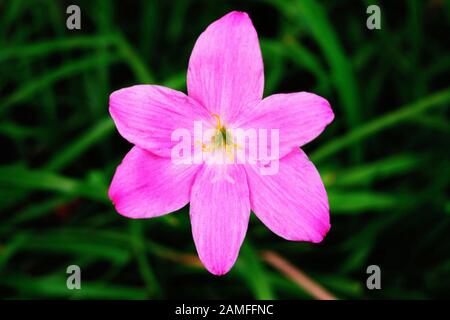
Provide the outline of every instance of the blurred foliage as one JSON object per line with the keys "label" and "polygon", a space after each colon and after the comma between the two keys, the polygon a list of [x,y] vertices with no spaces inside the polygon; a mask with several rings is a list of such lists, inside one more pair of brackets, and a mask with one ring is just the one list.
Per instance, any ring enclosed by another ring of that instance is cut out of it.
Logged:
{"label": "blurred foliage", "polygon": [[[450,297],[450,202],[447,195],[449,178],[449,151],[450,57],[448,49],[450,2],[441,0],[363,1],[266,0],[262,1],[104,1],[0,0],[0,134],[2,161],[0,171],[0,295],[5,298],[262,298],[312,298],[309,294],[263,260],[261,250],[274,250],[340,299],[395,298],[431,298]],[[214,277],[196,264],[187,206],[176,213],[155,219],[132,221],[118,215],[107,198],[106,191],[114,170],[131,146],[116,131],[108,113],[108,96],[113,90],[138,83],[156,83],[185,91],[185,75],[190,52],[197,37],[207,25],[233,9],[249,12],[259,34],[265,63],[266,96],[277,92],[310,91],[329,98],[336,115],[335,120],[319,138],[305,147],[324,179],[330,197],[332,229],[322,244],[288,242],[274,235],[252,216],[247,237],[235,267],[224,277]],[[368,291],[365,286],[366,269],[369,264],[378,264],[382,271],[382,290]],[[82,30],[68,31],[65,26],[67,5],[77,3],[82,11]],[[82,270],[82,290],[72,291],[66,289],[66,266],[78,264]],[[366,6],[377,3],[382,9],[382,30],[366,29]]]}

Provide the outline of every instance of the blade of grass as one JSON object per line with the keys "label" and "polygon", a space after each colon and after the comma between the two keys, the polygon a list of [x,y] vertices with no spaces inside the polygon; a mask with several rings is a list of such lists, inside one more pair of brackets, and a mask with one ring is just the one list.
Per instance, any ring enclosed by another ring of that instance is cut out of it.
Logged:
{"label": "blade of grass", "polygon": [[99,36],[81,36],[52,40],[41,41],[37,43],[15,46],[6,47],[0,51],[0,62],[6,60],[15,59],[45,57],[56,52],[84,49],[92,49],[106,47],[114,44],[115,38],[107,35],[101,35]]}
{"label": "blade of grass", "polygon": [[386,212],[386,210],[394,208],[402,203],[405,198],[394,194],[387,194],[370,191],[341,191],[330,189],[328,193],[331,214],[361,214],[367,211],[381,211]]}
{"label": "blade of grass", "polygon": [[[67,147],[57,153],[44,167],[45,170],[50,171],[58,171],[64,169],[69,164],[74,161],[87,150],[99,142],[103,140],[110,134],[113,132],[115,127],[113,121],[108,116],[107,118],[102,119],[89,130],[73,140],[73,142],[67,144]],[[185,74],[180,73],[173,77],[163,81],[164,85],[180,89],[185,83]],[[8,205],[16,203],[28,195],[25,190],[15,198],[17,199],[12,199]]]}
{"label": "blade of grass", "polygon": [[[282,2],[271,0],[267,0],[279,9],[285,15],[300,25],[304,24],[309,32],[320,48],[331,69],[331,74],[340,102],[345,112],[345,117],[346,123],[349,128],[354,128],[361,122],[360,103],[357,84],[352,68],[351,64],[347,58],[339,39],[333,27],[328,18],[325,10],[320,2],[316,2],[312,0],[298,0],[290,2]],[[362,151],[361,146],[355,142],[352,146],[354,160],[360,160]]]}
{"label": "blade of grass", "polygon": [[122,34],[117,34],[115,37],[115,42],[120,53],[125,62],[130,66],[134,73],[138,81],[142,83],[149,84],[154,83],[154,78],[145,64],[137,53],[131,45]]}
{"label": "blade of grass", "polygon": [[264,55],[269,56],[277,55],[290,61],[299,67],[304,68],[310,72],[316,77],[319,89],[322,93],[328,91],[329,87],[328,75],[317,57],[306,48],[302,46],[292,37],[286,37],[283,42],[266,39],[261,39],[261,48]]}
{"label": "blade of grass", "polygon": [[19,20],[20,15],[23,11],[23,0],[19,0],[15,1],[9,1],[7,7],[5,3],[3,8],[2,17],[0,20],[0,31],[2,35],[0,39],[1,40],[5,41],[6,39],[6,35],[10,29],[9,28],[11,24],[15,21]]}
{"label": "blade of grass", "polygon": [[126,246],[122,243],[115,243],[107,241],[103,241],[102,237],[98,237],[93,233],[86,233],[81,236],[76,234],[64,234],[64,229],[62,229],[58,232],[48,232],[41,234],[33,234],[33,241],[29,241],[23,244],[21,248],[20,247],[21,252],[46,252],[64,254],[69,254],[77,256],[91,256],[97,259],[104,259],[122,264],[130,260],[130,253],[129,246]]}
{"label": "blade of grass", "polygon": [[334,292],[338,293],[343,295],[343,297],[350,298],[356,298],[360,297],[364,290],[363,285],[360,280],[354,280],[349,277],[339,275],[321,274],[312,274],[313,278],[317,280],[321,285],[325,286]]}
{"label": "blade of grass", "polygon": [[45,129],[38,127],[30,127],[22,125],[9,121],[5,121],[0,124],[0,134],[5,135],[17,140],[33,137],[40,137],[45,136]]}
{"label": "blade of grass", "polygon": [[446,120],[444,117],[436,116],[431,116],[422,115],[418,116],[415,116],[410,119],[411,123],[419,124],[420,125],[428,129],[430,129],[438,131],[448,135],[450,132],[450,123],[447,118]]}
{"label": "blade of grass", "polygon": [[[109,116],[100,120],[89,130],[73,140],[73,142],[68,144],[64,149],[59,151],[48,163],[45,167],[47,170],[58,171],[62,169],[67,165],[79,157],[81,154],[113,132],[115,127],[112,120]],[[172,88],[179,89],[185,84],[185,73],[183,72],[163,82],[164,85]]]}
{"label": "blade of grass", "polygon": [[182,32],[186,25],[185,20],[187,11],[190,4],[190,0],[183,0],[181,1],[177,1],[171,13],[169,20],[167,32],[167,37],[171,43],[176,43],[179,39]]}
{"label": "blade of grass", "polygon": [[70,200],[70,197],[62,196],[64,197],[59,196],[37,203],[33,203],[24,209],[19,212],[14,214],[10,219],[4,222],[0,226],[0,233],[5,233],[3,232],[9,231],[18,224],[26,222],[40,217],[47,214],[51,213],[54,208],[58,206],[62,205],[66,203]]}
{"label": "blade of grass", "polygon": [[359,100],[357,93],[357,87],[353,72],[337,35],[327,17],[325,10],[319,2],[308,0],[295,1],[288,4],[269,0],[283,12],[286,16],[295,18],[295,20],[306,25],[312,36],[320,47],[331,68],[333,77],[338,93],[341,97],[343,106],[345,108],[347,120],[350,126],[354,126],[360,122]]}
{"label": "blade of grass", "polygon": [[82,299],[146,299],[146,293],[144,289],[132,287],[116,285],[99,281],[81,281],[81,290],[69,290],[66,285],[67,280],[66,275],[57,274],[48,276],[36,277],[30,277],[29,275],[13,273],[0,278],[0,283],[5,286],[18,290],[28,298],[44,297]]}
{"label": "blade of grass", "polygon": [[101,190],[96,186],[74,179],[61,176],[49,171],[41,170],[33,170],[20,166],[4,166],[0,168],[0,186],[19,188],[31,190],[55,191],[67,195],[82,196],[93,200],[110,203],[106,195],[106,190]]}
{"label": "blade of grass", "polygon": [[326,186],[331,187],[338,187],[359,186],[368,185],[377,179],[380,179],[394,176],[404,174],[419,167],[419,166],[423,161],[423,157],[411,154],[401,154],[389,157],[388,157],[381,160],[346,169],[334,170],[330,172],[324,172],[323,179]]}
{"label": "blade of grass", "polygon": [[107,65],[118,61],[118,57],[114,55],[110,55],[108,58],[102,56],[102,60],[97,56],[87,58],[66,64],[55,70],[39,77],[34,78],[31,82],[25,83],[1,102],[0,103],[0,115],[4,114],[10,107],[29,98],[44,87],[66,78],[69,78],[75,75],[86,71],[93,68],[98,68],[99,65]]}
{"label": "blade of grass", "polygon": [[242,278],[247,284],[252,291],[255,299],[270,300],[275,298],[273,290],[267,276],[265,268],[260,259],[251,245],[250,245],[248,240],[244,242],[241,248],[238,262],[236,264],[236,269],[239,273]]}
{"label": "blade of grass", "polygon": [[4,245],[0,245],[0,271],[3,270],[4,266],[8,263],[9,260],[20,248],[29,238],[28,234],[24,232],[23,232],[16,235],[8,242]]}
{"label": "blade of grass", "polygon": [[336,297],[329,292],[306,274],[279,255],[272,251],[264,251],[262,254],[263,259],[269,264],[278,270],[295,283],[307,292],[313,297],[319,300],[336,300]]}
{"label": "blade of grass", "polygon": [[154,48],[157,42],[158,30],[159,26],[161,17],[159,14],[159,9],[162,3],[155,1],[145,1],[141,3],[140,12],[139,11],[140,19],[139,36],[140,42],[139,44],[140,52],[146,62],[151,61],[154,55],[158,53]]}
{"label": "blade of grass", "polygon": [[345,148],[350,146],[381,131],[393,126],[431,108],[441,106],[448,106],[450,99],[450,89],[446,89],[428,96],[418,101],[405,105],[397,110],[379,117],[354,129],[347,134],[339,138],[333,140],[323,146],[311,155],[311,159],[316,162],[324,159],[340,151]]}
{"label": "blade of grass", "polygon": [[145,248],[145,244],[146,240],[143,231],[143,225],[144,221],[133,220],[129,222],[130,230],[131,242],[135,253],[138,265],[139,271],[144,282],[148,293],[149,297],[153,297],[161,295],[161,287],[158,282],[155,274],[146,254]]}
{"label": "blade of grass", "polygon": [[296,284],[289,279],[278,273],[268,271],[267,277],[274,289],[285,297],[286,297],[286,294],[289,294],[289,299],[292,295],[294,298],[303,300],[310,299],[310,294],[306,292]]}
{"label": "blade of grass", "polygon": [[81,154],[90,147],[99,141],[101,141],[111,133],[114,131],[114,124],[111,118],[107,116],[107,118],[102,119],[90,129],[79,137],[76,138],[73,143],[68,144],[64,149],[59,151],[45,166],[45,169],[53,171],[57,171],[62,169],[73,160],[77,158]]}

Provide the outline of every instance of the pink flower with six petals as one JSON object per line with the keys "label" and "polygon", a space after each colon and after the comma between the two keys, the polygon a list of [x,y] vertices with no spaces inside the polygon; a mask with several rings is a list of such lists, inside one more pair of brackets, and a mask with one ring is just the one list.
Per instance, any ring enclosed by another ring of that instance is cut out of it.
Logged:
{"label": "pink flower with six petals", "polygon": [[[251,210],[273,232],[288,240],[319,243],[330,229],[328,198],[318,171],[299,147],[316,138],[333,119],[334,115],[328,101],[312,93],[302,92],[272,95],[263,99],[264,71],[257,33],[248,15],[241,12],[231,12],[213,23],[200,35],[190,57],[187,78],[188,95],[168,88],[154,85],[138,85],[118,90],[111,94],[109,110],[119,132],[124,138],[135,145],[117,168],[109,189],[109,196],[119,213],[130,218],[152,218],[178,210],[190,202],[190,215],[193,237],[200,260],[209,271],[216,275],[223,275],[229,271],[235,262],[246,233]],[[171,140],[171,133],[178,128],[193,128],[194,121],[200,121],[208,127],[215,123],[217,118],[221,119],[219,129],[236,127],[245,128],[279,128],[279,172],[273,175],[260,175],[254,164],[175,164],[171,159],[171,151],[177,142]],[[228,179],[217,179],[217,175],[222,176],[224,171]]]}

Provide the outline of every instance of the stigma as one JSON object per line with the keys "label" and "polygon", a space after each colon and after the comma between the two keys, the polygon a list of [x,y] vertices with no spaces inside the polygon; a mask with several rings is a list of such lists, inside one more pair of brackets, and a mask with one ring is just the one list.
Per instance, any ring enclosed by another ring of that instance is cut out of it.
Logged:
{"label": "stigma", "polygon": [[208,153],[214,154],[216,155],[223,154],[227,159],[232,161],[234,159],[235,149],[239,147],[234,142],[233,136],[230,130],[228,130],[223,124],[219,115],[215,114],[212,114],[212,117],[216,120],[215,125],[212,129],[211,133],[208,137],[202,144],[202,151]]}

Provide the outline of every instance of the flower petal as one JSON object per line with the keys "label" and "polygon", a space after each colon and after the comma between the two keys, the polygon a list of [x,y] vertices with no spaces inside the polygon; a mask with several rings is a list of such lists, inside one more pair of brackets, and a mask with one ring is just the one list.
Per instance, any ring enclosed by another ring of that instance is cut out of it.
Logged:
{"label": "flower petal", "polygon": [[108,194],[114,204],[116,209],[120,214],[130,218],[148,218],[160,216],[177,210],[186,205],[189,201],[190,193],[195,174],[198,170],[198,166],[175,164],[169,159],[160,157],[138,147],[133,147],[117,168],[111,183]]}
{"label": "flower petal", "polygon": [[278,235],[288,240],[318,242],[322,240],[330,228],[328,198],[319,173],[304,153],[299,148],[280,160],[278,173],[270,176],[260,175],[258,169],[254,166],[246,166],[247,177],[250,191],[251,208],[259,219],[271,230]]}
{"label": "flower petal", "polygon": [[179,141],[171,141],[171,135],[174,130],[182,128],[186,129],[192,132],[194,127],[194,122],[211,118],[205,109],[192,99],[181,92],[160,86],[150,85],[137,85],[130,87],[121,89],[112,93],[110,97],[109,110],[118,130],[122,136],[130,142],[142,148],[164,157],[170,157],[172,148]]}
{"label": "flower petal", "polygon": [[244,167],[232,165],[205,165],[198,173],[192,188],[190,210],[193,238],[201,261],[210,272],[216,275],[222,275],[228,272],[235,262],[246,233],[250,214],[249,194]]}
{"label": "flower petal", "polygon": [[[271,129],[279,129],[279,158],[281,158],[295,149],[309,142],[317,137],[334,118],[333,112],[327,100],[317,95],[306,92],[297,92],[299,93],[281,94],[272,95],[264,99],[252,109],[247,109],[246,111],[233,126],[244,129],[251,128],[256,130],[263,129],[267,129],[269,133]],[[271,139],[269,137],[268,142],[268,150],[267,154],[274,154],[272,145],[270,143]]]}
{"label": "flower petal", "polygon": [[187,82],[189,96],[197,100],[212,113],[220,116],[225,124],[238,115],[241,109],[245,108],[248,104],[262,99],[264,82],[263,63],[257,33],[247,13],[233,11],[211,24],[199,37],[192,52],[189,63]]}

